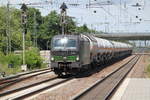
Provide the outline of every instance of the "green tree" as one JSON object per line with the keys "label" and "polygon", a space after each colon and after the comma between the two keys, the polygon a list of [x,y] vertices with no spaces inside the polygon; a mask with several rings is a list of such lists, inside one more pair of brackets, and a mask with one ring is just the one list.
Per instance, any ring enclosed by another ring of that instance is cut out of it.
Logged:
{"label": "green tree", "polygon": [[59,18],[58,13],[57,15],[56,11],[52,11],[51,13],[44,17],[43,21],[44,21],[42,25],[40,26],[40,30],[38,38],[38,44],[39,44],[41,49],[46,49],[47,47],[47,43],[49,42],[50,43],[51,38],[55,35],[60,33],[60,29]]}
{"label": "green tree", "polygon": [[[27,12],[28,17],[27,27],[28,31],[26,35],[26,48],[34,46],[33,45],[33,41],[36,37],[37,39],[38,47],[43,50],[47,49],[47,45],[51,46],[50,45],[50,42],[52,37],[57,34],[61,34],[60,15],[55,12],[57,11],[52,11],[51,13],[46,16],[43,17],[38,9],[33,8],[29,8]],[[10,19],[9,29],[10,33],[11,41],[11,47],[12,51],[17,50],[22,50],[22,34],[23,28],[21,22],[21,10],[13,8],[10,8],[10,16],[8,17],[7,7],[0,7],[0,46],[0,51],[6,53],[8,41],[8,34],[6,34],[8,30],[8,27],[6,22]],[[94,30],[90,30],[85,23],[83,26],[77,27],[76,23],[71,17],[67,16],[66,21],[65,30],[66,28],[66,33],[78,32],[79,33],[88,33],[92,31],[94,32]]]}
{"label": "green tree", "polygon": [[89,33],[90,31],[90,30],[85,23],[83,26],[77,27],[76,31],[79,33],[86,33],[84,32]]}
{"label": "green tree", "polygon": [[71,17],[67,17],[66,19],[67,25],[66,26],[66,30],[67,34],[70,33],[77,31],[76,30],[76,26],[77,28],[76,23]]}
{"label": "green tree", "polygon": [[27,16],[28,20],[27,24],[28,32],[28,41],[31,47],[32,44],[33,46],[34,40],[34,38],[35,40],[38,36],[40,29],[40,27],[43,23],[42,24],[43,18],[41,15],[41,12],[37,9],[33,8],[29,8],[28,11],[28,18]]}
{"label": "green tree", "polygon": [[21,11],[17,9],[13,8],[11,8],[11,14],[10,12],[11,16],[10,19],[11,17],[10,22],[10,27],[11,41],[12,46],[11,46],[13,51],[16,50],[20,49],[18,50],[22,49],[22,34],[21,19]]}
{"label": "green tree", "polygon": [[[8,16],[7,8],[5,7],[0,7],[0,27],[1,25],[0,32],[0,50],[4,52],[5,54],[6,52],[6,50],[8,42],[8,36],[10,35],[11,44],[11,48],[12,50],[16,50],[21,48],[21,29],[20,20],[21,22],[20,15],[20,10],[18,10],[14,8],[10,8],[9,17]],[[7,23],[9,20],[9,24]],[[9,34],[7,34],[8,32],[9,30]],[[9,25],[9,29],[8,27]]]}
{"label": "green tree", "polygon": [[6,30],[6,15],[5,17],[6,13],[6,8],[4,7],[0,7],[0,27],[1,25],[0,30],[0,50],[3,52],[7,51],[6,50],[6,44],[7,46],[6,42],[7,44]]}

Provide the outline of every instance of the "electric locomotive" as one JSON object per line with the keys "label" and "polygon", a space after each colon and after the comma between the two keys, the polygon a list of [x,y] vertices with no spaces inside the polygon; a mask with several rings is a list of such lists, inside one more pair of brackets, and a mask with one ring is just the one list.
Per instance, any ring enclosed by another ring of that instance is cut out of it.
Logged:
{"label": "electric locomotive", "polygon": [[57,35],[53,37],[51,44],[51,67],[54,72],[59,75],[63,74],[64,73],[72,73],[76,72],[76,71],[81,69],[81,67],[83,67],[89,64],[90,62],[90,41],[86,38],[80,35]]}
{"label": "electric locomotive", "polygon": [[56,74],[60,76],[64,74],[68,74],[70,73],[72,74],[77,72],[83,69],[87,69],[92,66],[90,65],[96,66],[93,64],[101,64],[104,62],[106,63],[112,59],[118,58],[123,56],[130,55],[132,50],[132,46],[128,44],[117,42],[111,41],[104,39],[95,37],[91,35],[85,35],[81,34],[79,35],[57,35],[52,38],[51,45],[51,68],[55,73]]}

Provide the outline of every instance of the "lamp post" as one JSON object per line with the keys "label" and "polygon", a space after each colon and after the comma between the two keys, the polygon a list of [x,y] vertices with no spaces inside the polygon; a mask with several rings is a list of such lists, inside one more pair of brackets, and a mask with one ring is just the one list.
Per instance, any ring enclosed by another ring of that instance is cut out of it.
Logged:
{"label": "lamp post", "polygon": [[25,71],[27,70],[27,67],[25,57],[25,35],[27,32],[27,9],[28,9],[26,5],[24,4],[22,4],[21,10],[22,8],[21,16],[23,29],[23,34],[22,32],[23,40],[23,61],[22,70]]}

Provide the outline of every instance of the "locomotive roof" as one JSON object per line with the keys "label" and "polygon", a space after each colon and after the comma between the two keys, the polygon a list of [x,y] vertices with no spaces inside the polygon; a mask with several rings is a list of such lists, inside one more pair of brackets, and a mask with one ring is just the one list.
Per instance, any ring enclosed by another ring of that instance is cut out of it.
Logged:
{"label": "locomotive roof", "polygon": [[79,35],[70,35],[67,34],[63,35],[56,35],[52,38],[58,38],[67,37],[74,38],[75,39],[79,37]]}

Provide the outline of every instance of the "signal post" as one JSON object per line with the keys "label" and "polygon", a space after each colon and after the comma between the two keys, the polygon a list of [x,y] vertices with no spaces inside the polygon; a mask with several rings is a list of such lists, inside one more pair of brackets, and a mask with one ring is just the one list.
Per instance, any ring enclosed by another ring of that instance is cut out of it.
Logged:
{"label": "signal post", "polygon": [[27,66],[25,56],[25,35],[27,32],[27,9],[28,9],[26,5],[24,4],[22,4],[21,11],[22,9],[21,16],[22,24],[23,30],[22,34],[23,42],[23,49],[22,47],[23,51],[22,56],[23,61],[23,65],[21,67],[22,71],[26,71],[27,70]]}

